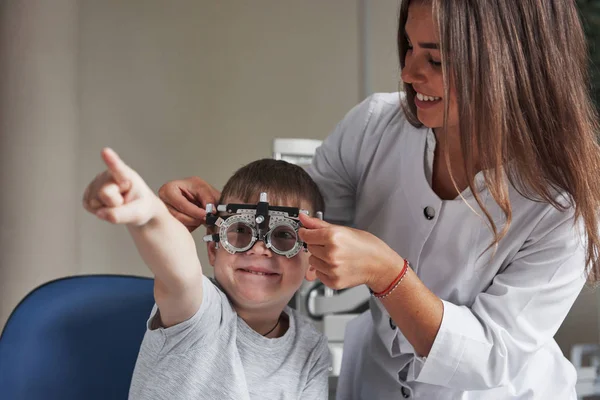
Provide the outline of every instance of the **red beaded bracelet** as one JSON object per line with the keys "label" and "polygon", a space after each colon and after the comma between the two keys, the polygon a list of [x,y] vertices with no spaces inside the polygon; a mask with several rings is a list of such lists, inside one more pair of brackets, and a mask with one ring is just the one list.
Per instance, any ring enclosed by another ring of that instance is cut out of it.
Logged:
{"label": "red beaded bracelet", "polygon": [[409,265],[409,264],[408,260],[404,259],[404,264],[402,269],[398,276],[394,279],[394,280],[384,291],[376,293],[377,292],[373,292],[373,296],[377,298],[384,298],[390,294],[400,283],[404,277],[408,269]]}

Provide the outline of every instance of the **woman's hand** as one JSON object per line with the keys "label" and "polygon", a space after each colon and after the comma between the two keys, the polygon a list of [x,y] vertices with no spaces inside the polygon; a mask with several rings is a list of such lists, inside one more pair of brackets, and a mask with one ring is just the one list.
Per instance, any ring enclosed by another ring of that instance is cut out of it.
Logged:
{"label": "woman's hand", "polygon": [[[304,226],[299,233],[301,239],[307,243],[311,256],[309,262],[317,271],[317,276],[327,286],[334,289],[340,289],[365,284],[376,293],[385,291],[400,273],[405,261],[381,240],[368,232],[335,225],[301,214],[300,219]],[[418,355],[427,356],[431,349],[442,321],[444,307],[442,301],[424,285],[413,271],[409,268],[400,286],[387,297],[380,299],[393,321],[412,345]]]}
{"label": "woman's hand", "polygon": [[165,207],[160,200],[137,173],[120,159],[116,152],[108,148],[102,150],[101,156],[107,167],[105,171],[97,175],[87,187],[83,196],[83,205],[85,209],[99,218],[115,224],[124,224],[134,226],[143,226],[155,217]]}
{"label": "woman's hand", "polygon": [[220,192],[199,177],[191,177],[184,179],[171,181],[163,185],[159,190],[159,197],[166,205],[171,214],[184,225],[191,232],[206,222],[206,213],[205,209],[207,204],[211,203],[216,206],[220,197]]}
{"label": "woman's hand", "polygon": [[405,261],[386,244],[375,236],[365,231],[331,224],[321,220],[300,214],[300,220],[303,226],[299,232],[300,239],[308,244],[308,249],[311,254],[309,261],[310,265],[316,269],[318,278],[327,286],[334,289],[342,289],[365,284],[375,292],[384,291],[388,286],[399,274]]}

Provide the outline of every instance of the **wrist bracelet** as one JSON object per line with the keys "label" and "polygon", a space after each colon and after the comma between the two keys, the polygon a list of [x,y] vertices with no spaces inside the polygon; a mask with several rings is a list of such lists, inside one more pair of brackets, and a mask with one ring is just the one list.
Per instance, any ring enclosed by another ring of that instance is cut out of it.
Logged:
{"label": "wrist bracelet", "polygon": [[408,270],[409,264],[408,260],[404,259],[404,264],[402,269],[398,276],[392,282],[384,291],[380,292],[372,292],[373,296],[377,298],[384,298],[390,294],[400,283],[406,274],[407,270]]}

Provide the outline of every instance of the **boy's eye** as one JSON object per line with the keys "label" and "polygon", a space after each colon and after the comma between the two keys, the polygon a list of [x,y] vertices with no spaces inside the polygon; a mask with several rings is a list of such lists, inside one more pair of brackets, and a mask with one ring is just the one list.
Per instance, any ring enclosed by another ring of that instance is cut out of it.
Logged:
{"label": "boy's eye", "polygon": [[279,239],[295,240],[295,236],[290,232],[288,231],[279,231],[275,233],[275,237]]}
{"label": "boy's eye", "polygon": [[236,223],[234,224],[228,228],[227,233],[227,234],[244,235],[252,235],[252,229],[246,225],[240,223]]}
{"label": "boy's eye", "polygon": [[288,251],[294,248],[296,244],[297,236],[295,230],[287,226],[278,226],[272,231],[270,236],[270,240],[273,246],[277,249],[281,251]]}
{"label": "boy's eye", "polygon": [[252,242],[253,234],[252,229],[248,226],[244,224],[238,222],[230,226],[227,230],[227,239],[230,244],[234,246],[239,248],[243,248],[247,246]]}

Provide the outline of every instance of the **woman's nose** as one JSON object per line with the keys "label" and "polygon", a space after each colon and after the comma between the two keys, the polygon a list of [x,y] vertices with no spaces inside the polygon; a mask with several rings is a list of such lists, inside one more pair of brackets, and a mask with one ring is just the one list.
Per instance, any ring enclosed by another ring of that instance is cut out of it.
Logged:
{"label": "woman's nose", "polygon": [[405,65],[401,72],[401,78],[403,82],[410,84],[420,84],[426,82],[426,77],[423,72],[423,68],[422,63],[419,63],[419,61],[413,58],[413,56],[407,54],[405,61]]}

